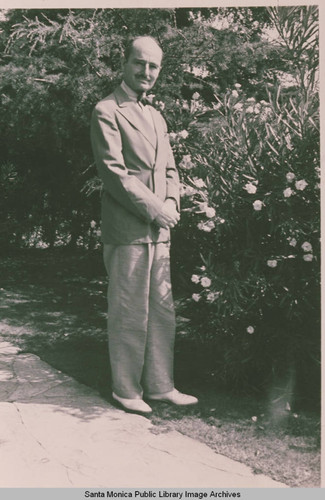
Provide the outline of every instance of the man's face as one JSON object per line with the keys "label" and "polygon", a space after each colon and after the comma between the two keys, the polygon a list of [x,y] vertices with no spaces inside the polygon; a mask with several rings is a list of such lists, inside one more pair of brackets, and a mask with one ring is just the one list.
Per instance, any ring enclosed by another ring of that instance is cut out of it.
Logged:
{"label": "man's face", "polygon": [[162,53],[159,47],[153,42],[145,40],[137,40],[133,46],[132,50],[128,59],[124,64],[123,71],[125,83],[133,90],[138,93],[148,92],[154,85],[159,75],[160,69],[161,67]]}

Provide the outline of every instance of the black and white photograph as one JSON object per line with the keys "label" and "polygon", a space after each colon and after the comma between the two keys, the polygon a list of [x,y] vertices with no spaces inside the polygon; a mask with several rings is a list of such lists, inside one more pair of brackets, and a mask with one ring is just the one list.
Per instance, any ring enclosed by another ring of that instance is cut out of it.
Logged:
{"label": "black and white photograph", "polygon": [[321,450],[322,409],[321,324],[321,122],[320,51],[322,9],[318,2],[146,2],[0,1],[0,497],[8,500],[28,495],[32,498],[65,498],[123,498],[144,499],[263,498],[268,492],[280,499],[301,491],[312,498],[322,489]]}

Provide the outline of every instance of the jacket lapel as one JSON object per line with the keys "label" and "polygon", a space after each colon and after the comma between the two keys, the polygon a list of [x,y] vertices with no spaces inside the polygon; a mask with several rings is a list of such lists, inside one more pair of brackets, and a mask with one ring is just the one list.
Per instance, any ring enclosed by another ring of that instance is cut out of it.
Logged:
{"label": "jacket lapel", "polygon": [[148,122],[144,116],[142,111],[138,104],[130,99],[120,86],[114,92],[117,103],[119,107],[119,112],[140,132],[151,145],[155,150],[157,145],[157,137],[154,129]]}

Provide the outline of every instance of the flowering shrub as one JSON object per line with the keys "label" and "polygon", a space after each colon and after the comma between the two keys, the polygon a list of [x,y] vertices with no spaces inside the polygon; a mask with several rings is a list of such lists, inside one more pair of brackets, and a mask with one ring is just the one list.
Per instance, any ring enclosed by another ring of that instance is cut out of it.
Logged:
{"label": "flowering shrub", "polygon": [[317,373],[319,360],[319,135],[317,118],[318,100],[317,85],[306,84],[306,77],[313,71],[305,57],[298,66],[292,87],[282,85],[283,75],[267,88],[267,98],[260,100],[246,95],[237,83],[220,99],[208,108],[196,91],[187,107],[181,104],[182,114],[186,108],[188,129],[170,134],[182,179],[182,198],[183,216],[175,239],[179,245],[177,265],[188,278],[188,298],[183,311],[191,320],[192,331],[197,338],[215,342],[219,356],[223,356],[219,376],[232,383],[252,382],[252,377],[264,383],[275,371],[297,370],[297,384],[310,370]]}

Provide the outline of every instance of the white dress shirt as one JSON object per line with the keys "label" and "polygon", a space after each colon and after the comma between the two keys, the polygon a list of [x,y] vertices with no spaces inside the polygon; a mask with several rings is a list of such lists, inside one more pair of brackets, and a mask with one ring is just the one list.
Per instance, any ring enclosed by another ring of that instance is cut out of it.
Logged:
{"label": "white dress shirt", "polygon": [[138,102],[138,93],[137,93],[132,89],[123,81],[122,80],[121,87],[131,100],[137,103],[140,108],[141,109],[144,116],[150,125],[154,128],[154,124],[151,112],[149,107],[144,105],[140,102]]}

